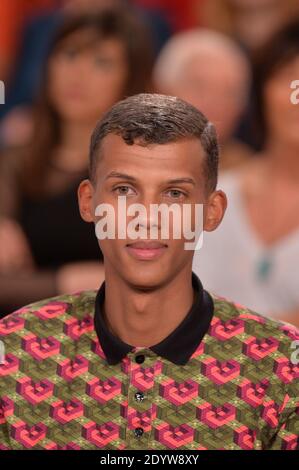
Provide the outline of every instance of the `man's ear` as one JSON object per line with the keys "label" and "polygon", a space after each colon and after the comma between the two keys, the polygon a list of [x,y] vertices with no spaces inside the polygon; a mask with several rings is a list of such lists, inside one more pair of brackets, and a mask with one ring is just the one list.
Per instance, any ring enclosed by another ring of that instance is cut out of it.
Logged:
{"label": "man's ear", "polygon": [[83,220],[87,222],[93,222],[95,219],[94,215],[93,202],[94,188],[92,184],[89,179],[84,179],[80,184],[77,191],[79,207],[80,214]]}
{"label": "man's ear", "polygon": [[215,230],[220,224],[224,216],[227,206],[227,198],[225,193],[221,190],[216,190],[209,196],[208,201],[206,205],[203,227],[204,231],[210,232]]}

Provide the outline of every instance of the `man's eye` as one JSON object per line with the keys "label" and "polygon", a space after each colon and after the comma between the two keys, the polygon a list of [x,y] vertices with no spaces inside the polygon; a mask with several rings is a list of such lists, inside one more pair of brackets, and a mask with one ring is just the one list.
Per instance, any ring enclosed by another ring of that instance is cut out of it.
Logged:
{"label": "man's eye", "polygon": [[114,191],[119,195],[121,195],[125,196],[134,194],[134,193],[133,189],[127,186],[119,186],[115,188],[114,187]]}
{"label": "man's eye", "polygon": [[170,196],[170,197],[175,199],[179,199],[185,196],[185,193],[181,191],[176,189],[173,189],[166,192],[166,194]]}

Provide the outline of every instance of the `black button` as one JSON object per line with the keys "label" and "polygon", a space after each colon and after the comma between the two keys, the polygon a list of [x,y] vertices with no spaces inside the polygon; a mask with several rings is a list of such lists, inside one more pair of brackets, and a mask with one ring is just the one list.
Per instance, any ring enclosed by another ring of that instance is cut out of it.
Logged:
{"label": "black button", "polygon": [[136,392],[135,395],[135,400],[139,402],[140,402],[144,400],[144,396],[143,392]]}
{"label": "black button", "polygon": [[145,356],[143,355],[138,355],[135,357],[135,361],[139,364],[143,363],[145,359]]}
{"label": "black button", "polygon": [[144,431],[142,428],[139,427],[135,429],[134,432],[136,438],[139,438],[143,435]]}

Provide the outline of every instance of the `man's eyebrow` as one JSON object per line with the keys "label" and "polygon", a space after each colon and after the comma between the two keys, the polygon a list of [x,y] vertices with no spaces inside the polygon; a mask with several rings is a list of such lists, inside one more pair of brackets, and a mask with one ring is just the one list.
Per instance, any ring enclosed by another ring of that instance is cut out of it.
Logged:
{"label": "man's eyebrow", "polygon": [[[135,182],[137,181],[136,178],[131,175],[127,175],[129,174],[113,171],[107,175],[105,179],[114,178],[118,178],[127,180]],[[182,178],[177,178],[165,181],[165,184],[177,184],[184,183],[191,184],[195,186],[196,185],[195,181],[191,178],[187,177],[180,177]]]}
{"label": "man's eyebrow", "polygon": [[113,171],[107,175],[105,179],[113,178],[117,178],[124,179],[132,181],[136,181],[136,178],[130,175],[124,173],[116,172],[118,171]]}
{"label": "man's eyebrow", "polygon": [[165,183],[170,184],[174,184],[187,183],[191,184],[195,186],[196,185],[195,181],[191,178],[187,177],[183,177],[181,178],[177,178],[169,180]]}

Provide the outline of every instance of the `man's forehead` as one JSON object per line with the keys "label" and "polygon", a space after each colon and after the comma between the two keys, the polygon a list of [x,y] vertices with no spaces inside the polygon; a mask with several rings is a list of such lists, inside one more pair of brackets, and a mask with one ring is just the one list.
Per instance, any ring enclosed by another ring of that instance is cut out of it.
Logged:
{"label": "man's forehead", "polygon": [[145,143],[144,141],[136,139],[133,145],[128,145],[121,136],[114,134],[109,134],[101,141],[100,152],[100,160],[110,167],[115,162],[125,160],[128,164],[132,163],[143,164],[148,160],[169,164],[169,160],[174,164],[186,164],[187,161],[192,165],[193,161],[197,166],[203,156],[204,152],[199,139],[193,138],[186,138],[162,144],[158,143]]}

